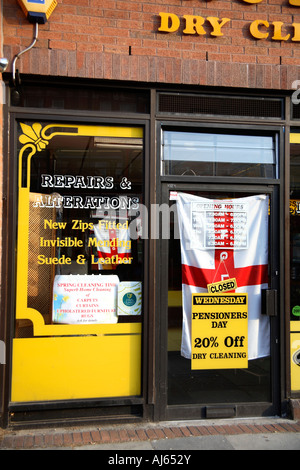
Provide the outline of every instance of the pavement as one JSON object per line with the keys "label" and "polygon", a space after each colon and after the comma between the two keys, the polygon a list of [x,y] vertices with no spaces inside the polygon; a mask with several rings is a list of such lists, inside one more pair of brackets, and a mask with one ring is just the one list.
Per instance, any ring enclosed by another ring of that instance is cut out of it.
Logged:
{"label": "pavement", "polygon": [[[150,423],[134,423],[119,425],[100,425],[76,427],[17,430],[12,429],[0,430],[0,450],[102,450],[101,458],[107,459],[107,463],[121,464],[128,463],[138,467],[149,464],[160,466],[167,463],[192,463],[195,453],[200,450],[300,450],[300,421],[275,417],[268,418],[186,421]],[[137,459],[140,455],[142,460],[120,461],[125,458]],[[165,461],[157,461],[161,458],[168,459]],[[182,462],[178,462],[180,458],[186,459]],[[174,462],[170,461],[172,454]]]}

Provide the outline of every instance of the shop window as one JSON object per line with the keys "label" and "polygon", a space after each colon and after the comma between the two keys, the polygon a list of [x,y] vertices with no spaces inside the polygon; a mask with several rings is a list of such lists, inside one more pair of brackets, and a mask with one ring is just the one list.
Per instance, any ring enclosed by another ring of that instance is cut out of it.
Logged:
{"label": "shop window", "polygon": [[164,130],[162,138],[162,175],[171,175],[220,176],[247,177],[255,177],[274,178],[278,177],[276,167],[276,143],[273,136],[267,135],[232,134],[169,130]]}
{"label": "shop window", "polygon": [[300,134],[299,129],[294,129],[290,135],[290,337],[291,391],[299,396],[300,390],[300,312]]}
{"label": "shop window", "polygon": [[[300,140],[299,143],[291,143],[291,149],[290,156],[291,160],[290,171],[290,263],[291,269],[290,274],[291,282],[290,301],[291,309],[290,316],[292,321],[300,321]],[[295,134],[295,136],[299,136],[299,134]]]}
{"label": "shop window", "polygon": [[[143,143],[143,129],[136,127],[65,125],[21,121],[18,125],[19,149],[19,212],[18,217],[16,326],[14,348],[14,368],[12,394],[14,401],[23,401],[137,395],[141,394],[141,333],[143,313],[143,285],[144,247],[141,232],[140,206],[144,204],[143,183],[144,164]],[[28,372],[31,367],[36,371],[43,385]],[[60,381],[50,387],[51,375],[61,377]],[[76,385],[81,373],[80,382],[86,382],[81,388]]]}

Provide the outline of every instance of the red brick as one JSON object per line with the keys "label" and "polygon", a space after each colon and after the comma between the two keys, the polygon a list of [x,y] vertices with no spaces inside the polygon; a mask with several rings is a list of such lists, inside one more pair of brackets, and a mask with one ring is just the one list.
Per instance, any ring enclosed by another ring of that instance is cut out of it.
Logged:
{"label": "red brick", "polygon": [[126,431],[128,432],[128,435],[131,441],[134,441],[138,440],[138,436],[136,432],[137,431],[131,430]]}
{"label": "red brick", "polygon": [[92,442],[92,437],[90,432],[89,431],[85,431],[83,432],[82,433],[82,439],[84,444],[88,444]]}
{"label": "red brick", "polygon": [[210,435],[210,433],[207,427],[208,426],[199,426],[199,430],[201,433],[201,435]]}
{"label": "red brick", "polygon": [[242,432],[242,431],[238,426],[232,425],[224,425],[224,430],[226,435],[232,435],[241,434]]}
{"label": "red brick", "polygon": [[165,432],[164,434],[163,429],[156,429],[156,433],[158,437],[158,439],[165,439],[166,437]]}
{"label": "red brick", "polygon": [[300,432],[300,422],[296,422],[292,424],[292,425],[295,430],[295,432]]}
{"label": "red brick", "polygon": [[93,430],[95,431],[91,431],[91,436],[93,441],[96,442],[100,442],[101,440],[101,436],[99,431],[97,430]]}
{"label": "red brick", "polygon": [[150,429],[146,429],[145,432],[148,438],[149,439],[153,439],[151,440],[155,439],[155,441],[158,437],[156,433],[155,429],[149,428]]}
{"label": "red brick", "polygon": [[243,424],[239,424],[240,429],[245,433],[250,434],[254,433],[253,429],[251,429],[251,427],[247,425]]}
{"label": "red brick", "polygon": [[166,437],[170,439],[171,438],[175,438],[175,434],[173,432],[170,428],[165,428],[163,429],[165,436],[166,434]]}
{"label": "red brick", "polygon": [[143,429],[137,429],[137,431],[136,432],[139,439],[139,440],[144,441],[148,440],[148,437],[146,433]]}
{"label": "red brick", "polygon": [[113,443],[115,443],[120,441],[120,439],[119,434],[117,430],[113,430],[109,431],[109,432],[112,444]]}
{"label": "red brick", "polygon": [[206,428],[209,434],[211,435],[215,435],[216,433],[216,432],[213,426],[206,426]]}
{"label": "red brick", "polygon": [[261,432],[256,425],[249,425],[249,427],[251,431],[251,433],[256,434]]}
{"label": "red brick", "polygon": [[176,437],[179,438],[183,437],[183,434],[180,428],[176,427],[172,427],[171,429]]}
{"label": "red brick", "polygon": [[47,433],[44,438],[45,446],[47,447],[51,447],[53,444],[53,440],[54,436],[51,434],[47,435]]}
{"label": "red brick", "polygon": [[216,431],[217,434],[222,434],[222,435],[226,434],[226,432],[223,426],[215,425],[213,427]]}
{"label": "red brick", "polygon": [[29,449],[33,447],[34,445],[34,436],[25,436],[24,439],[24,448]]}
{"label": "red brick", "polygon": [[274,433],[276,432],[276,430],[273,425],[265,424],[264,427],[267,431],[267,432]]}
{"label": "red brick", "polygon": [[39,434],[34,436],[34,446],[37,447],[41,448],[44,447],[44,437],[41,433],[39,436]]}
{"label": "red brick", "polygon": [[83,443],[82,435],[81,432],[74,432],[72,436],[73,437],[73,441],[75,445],[79,445]]}
{"label": "red brick", "polygon": [[2,441],[0,441],[0,449],[2,448],[6,449],[10,449],[14,448],[14,439],[10,436],[4,436],[4,437]]}
{"label": "red brick", "polygon": [[73,443],[73,438],[71,433],[64,433],[63,436],[63,444],[66,446],[71,446]]}
{"label": "red brick", "polygon": [[288,423],[280,423],[280,425],[285,431],[290,432],[297,432],[293,426]]}
{"label": "red brick", "polygon": [[100,430],[101,441],[104,443],[107,443],[111,441],[111,438],[109,432],[105,430]]}
{"label": "red brick", "polygon": [[63,434],[59,433],[58,434],[54,434],[53,439],[53,444],[56,446],[62,446],[63,444]]}

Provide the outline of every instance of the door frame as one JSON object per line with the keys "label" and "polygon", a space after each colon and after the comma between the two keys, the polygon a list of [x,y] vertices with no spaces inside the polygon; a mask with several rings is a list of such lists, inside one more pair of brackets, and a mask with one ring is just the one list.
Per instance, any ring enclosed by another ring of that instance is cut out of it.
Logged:
{"label": "door frame", "polygon": [[[259,194],[269,194],[271,211],[270,226],[270,245],[269,249],[270,257],[270,288],[276,289],[279,294],[283,291],[283,263],[280,255],[283,251],[283,224],[279,223],[281,219],[280,184],[256,184],[252,185],[236,183],[187,183],[172,183],[164,182],[161,187],[161,204],[169,203],[169,191],[198,191],[210,193],[215,192],[235,192],[246,193],[250,195]],[[160,420],[189,419],[202,419],[206,417],[206,404],[190,405],[168,405],[168,344],[167,340],[168,326],[168,240],[160,238],[160,250],[159,267],[160,291],[159,308],[160,316],[159,321],[158,350],[157,379],[158,415]],[[244,417],[268,415],[272,416],[280,414],[281,395],[280,378],[280,348],[280,327],[280,323],[284,324],[283,311],[283,296],[278,295],[277,317],[270,317],[270,321],[271,387],[272,402],[231,403],[226,405],[234,406],[237,417]],[[220,408],[219,404],[215,406]]]}

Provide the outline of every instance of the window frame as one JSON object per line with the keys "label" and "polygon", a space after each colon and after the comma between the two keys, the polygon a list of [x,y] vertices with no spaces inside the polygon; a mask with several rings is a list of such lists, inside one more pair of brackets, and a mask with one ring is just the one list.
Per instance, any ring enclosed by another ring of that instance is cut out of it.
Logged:
{"label": "window frame", "polygon": [[[158,177],[161,182],[172,181],[177,182],[182,181],[191,182],[200,181],[198,182],[233,183],[254,184],[255,182],[261,184],[279,184],[284,175],[284,134],[282,126],[270,125],[247,125],[236,123],[230,124],[211,122],[203,122],[200,120],[196,122],[174,121],[163,121],[157,122],[157,153],[159,156],[159,162]],[[214,176],[184,175],[167,175],[163,174],[162,167],[163,162],[162,158],[163,130],[172,130],[182,132],[186,131],[195,132],[200,131],[209,133],[213,133],[218,130],[224,133],[233,134],[246,132],[251,135],[268,135],[274,138],[276,166],[276,178],[252,177]]]}
{"label": "window frame", "polygon": [[[15,139],[18,134],[17,127],[19,121],[26,121],[80,125],[105,126],[109,125],[114,126],[139,127],[143,129],[144,141],[144,162],[143,175],[145,204],[148,208],[150,201],[150,193],[151,181],[144,176],[150,174],[149,130],[150,124],[146,116],[137,115],[136,118],[112,115],[107,116],[91,114],[73,113],[65,112],[59,113],[51,110],[49,114],[38,110],[12,110],[9,116],[9,126],[12,131],[10,135],[10,149],[12,149],[12,155],[7,164],[8,177],[7,184],[7,190],[10,195],[7,224],[7,229],[11,235],[6,242],[8,253],[14,253],[12,262],[11,258],[7,267],[7,302],[10,306],[8,319],[10,348],[11,348],[14,335],[14,328],[16,305],[16,280],[17,270],[15,265],[18,216],[18,153]],[[128,397],[62,400],[51,400],[49,407],[59,409],[65,407],[68,402],[67,408],[89,408],[97,405],[101,411],[101,406],[117,407],[121,414],[124,407],[124,413],[128,414],[128,406],[133,408],[133,413],[142,414],[139,410],[145,406],[147,394],[147,387],[148,379],[146,373],[147,368],[144,363],[148,346],[148,338],[149,308],[148,303],[145,299],[143,306],[143,318],[141,360],[141,395],[136,397]],[[45,409],[45,402],[25,403],[14,403],[10,401],[12,357],[8,368],[9,380],[8,378],[9,387],[7,391],[8,409],[13,412],[18,411],[22,412],[27,409],[40,410]],[[144,288],[143,292],[144,298],[148,298],[149,271],[144,268]],[[149,262],[149,241],[144,239],[144,266]]]}

